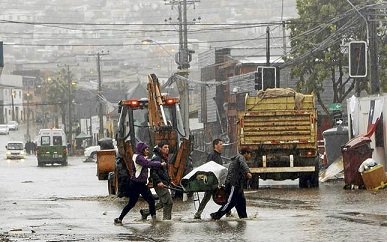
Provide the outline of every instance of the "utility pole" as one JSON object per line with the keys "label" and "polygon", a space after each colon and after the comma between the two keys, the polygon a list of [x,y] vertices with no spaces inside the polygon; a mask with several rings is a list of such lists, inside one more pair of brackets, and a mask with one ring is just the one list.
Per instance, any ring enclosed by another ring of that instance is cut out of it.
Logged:
{"label": "utility pole", "polygon": [[270,66],[270,30],[269,26],[267,26],[266,31],[267,38],[266,47],[266,66]]}
{"label": "utility pole", "polygon": [[370,19],[370,16],[374,15],[375,17],[375,9],[371,9],[368,16],[368,20],[366,24],[368,24],[369,28],[369,33],[370,37],[369,42],[369,48],[370,66],[371,94],[379,94],[380,92],[380,85],[378,69],[378,60],[377,51],[378,53],[377,38],[376,23],[377,22],[372,19]]}
{"label": "utility pole", "polygon": [[99,108],[98,112],[99,120],[99,139],[103,137],[104,135],[103,117],[103,113],[102,94],[103,94],[102,87],[101,68],[101,55],[108,55],[108,53],[103,53],[103,51],[97,53],[97,63],[98,81],[98,90],[97,99],[99,102]]}
{"label": "utility pole", "polygon": [[70,73],[70,68],[68,64],[67,67],[67,73],[68,91],[68,110],[69,110],[68,114],[69,125],[68,140],[72,146],[72,133],[73,129],[72,118],[72,83]]}
{"label": "utility pole", "polygon": [[[67,89],[68,103],[67,102],[68,108],[68,120],[67,125],[68,123],[67,132],[67,138],[68,142],[72,145],[73,122],[72,112],[73,106],[72,108],[73,100],[73,94],[72,90],[73,88],[73,84],[71,78],[70,65],[68,64],[66,64],[62,65],[58,64],[58,67],[64,67],[64,71],[66,72]],[[78,64],[74,64],[76,65],[71,65],[73,66],[78,66]],[[66,121],[64,120],[62,121],[66,123]]]}
{"label": "utility pole", "polygon": [[175,57],[175,61],[178,66],[179,72],[184,78],[185,80],[181,79],[177,80],[176,83],[178,88],[181,101],[182,113],[185,133],[184,137],[188,138],[190,134],[189,123],[189,85],[188,80],[190,64],[189,64],[192,58],[192,54],[194,51],[188,49],[187,16],[187,4],[194,4],[201,1],[197,0],[171,0],[165,3],[167,5],[177,5],[178,9],[179,31],[179,51]]}
{"label": "utility pole", "polygon": [[27,93],[26,98],[27,96],[27,131],[26,133],[27,141],[30,141],[30,98],[31,96],[30,91],[30,87],[28,83]]}

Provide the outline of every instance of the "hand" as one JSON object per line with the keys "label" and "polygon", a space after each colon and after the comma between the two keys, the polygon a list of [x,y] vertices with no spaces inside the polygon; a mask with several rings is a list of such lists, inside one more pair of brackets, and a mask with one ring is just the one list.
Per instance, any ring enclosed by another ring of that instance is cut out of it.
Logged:
{"label": "hand", "polygon": [[164,188],[166,186],[162,183],[164,182],[159,182],[157,185],[157,187],[162,188]]}
{"label": "hand", "polygon": [[251,179],[252,177],[252,175],[249,171],[247,174],[246,172],[246,177],[247,179]]}
{"label": "hand", "polygon": [[161,162],[161,166],[165,166],[164,167],[168,164],[165,162]]}

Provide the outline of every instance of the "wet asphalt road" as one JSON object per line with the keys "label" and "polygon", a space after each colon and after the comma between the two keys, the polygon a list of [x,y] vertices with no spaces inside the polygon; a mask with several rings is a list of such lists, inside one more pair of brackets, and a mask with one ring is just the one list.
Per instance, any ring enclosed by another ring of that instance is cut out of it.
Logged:
{"label": "wet asphalt road", "polygon": [[[107,195],[106,181],[99,181],[96,176],[96,163],[84,163],[82,157],[71,157],[67,167],[56,166],[38,167],[35,156],[29,156],[23,160],[4,160],[4,148],[0,148],[0,241],[183,241],[387,241],[387,189],[374,192],[363,190],[343,190],[343,181],[321,183],[319,189],[299,189],[296,181],[281,183],[275,182],[256,191],[246,191],[249,219],[239,220],[234,209],[232,217],[224,218],[220,221],[211,221],[208,215],[219,207],[211,200],[202,216],[202,220],[192,220],[195,209],[193,201],[183,202],[179,200],[175,202],[172,222],[159,221],[154,224],[140,219],[139,209],[147,205],[141,201],[125,218],[122,226],[113,226],[113,219],[118,216],[126,201]],[[0,136],[0,146],[4,147],[7,140],[16,137]],[[268,184],[271,182],[261,182],[261,184]],[[160,212],[157,219],[161,219]]]}

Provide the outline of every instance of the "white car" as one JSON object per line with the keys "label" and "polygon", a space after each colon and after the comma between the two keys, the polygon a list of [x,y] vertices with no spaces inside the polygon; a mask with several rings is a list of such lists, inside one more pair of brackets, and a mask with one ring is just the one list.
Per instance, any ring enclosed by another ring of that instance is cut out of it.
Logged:
{"label": "white car", "polygon": [[8,135],[9,134],[9,130],[8,125],[4,124],[0,124],[0,134],[3,134]]}
{"label": "white car", "polygon": [[[84,153],[85,161],[97,161],[97,151],[100,151],[101,149],[99,145],[95,145],[97,146],[90,146],[84,149]],[[114,139],[113,142],[114,148],[118,153],[118,149],[116,145],[116,141]]]}
{"label": "white car", "polygon": [[92,159],[92,160],[96,161],[97,159],[97,151],[101,150],[99,145],[96,146],[92,146],[85,148],[84,153],[85,159],[88,160]]}
{"label": "white car", "polygon": [[7,125],[8,125],[9,130],[18,130],[18,127],[19,125],[17,121],[9,121]]}

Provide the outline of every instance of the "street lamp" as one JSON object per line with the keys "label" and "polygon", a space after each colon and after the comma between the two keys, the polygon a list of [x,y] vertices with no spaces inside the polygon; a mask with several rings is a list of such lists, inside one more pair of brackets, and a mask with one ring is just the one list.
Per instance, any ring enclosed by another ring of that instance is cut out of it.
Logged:
{"label": "street lamp", "polygon": [[[157,42],[151,39],[146,39],[141,42],[144,44],[149,44],[153,43],[161,47],[178,65],[179,72],[184,75],[185,79],[189,80],[188,79],[188,72],[190,57],[193,52],[188,49],[186,45],[187,45],[187,41],[185,41],[185,48],[182,49],[182,45],[180,43],[179,51],[174,57],[164,46]],[[178,88],[181,102],[181,106],[183,111],[183,119],[185,134],[184,136],[187,137],[189,136],[189,86],[188,82],[178,79],[176,83]]]}
{"label": "street lamp", "polygon": [[169,73],[172,72],[173,66],[173,62],[171,61],[175,61],[175,57],[173,53],[170,53],[176,51],[173,49],[169,50],[163,46],[163,44],[156,41],[152,39],[145,39],[141,41],[142,44],[147,45],[156,45],[160,47],[171,59],[171,60],[168,64],[168,71]]}
{"label": "street lamp", "polygon": [[160,43],[154,40],[150,39],[145,39],[140,42],[145,45],[154,44],[158,46],[165,51],[168,55],[169,56],[174,60],[174,55]]}

